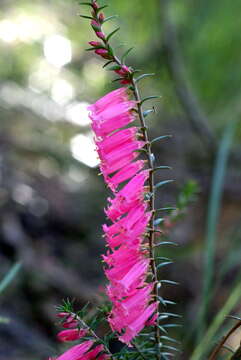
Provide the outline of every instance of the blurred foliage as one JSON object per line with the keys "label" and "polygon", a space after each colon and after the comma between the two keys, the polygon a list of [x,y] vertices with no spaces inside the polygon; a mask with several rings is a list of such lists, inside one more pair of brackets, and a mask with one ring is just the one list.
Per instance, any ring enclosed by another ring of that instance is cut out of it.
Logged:
{"label": "blurred foliage", "polygon": [[[104,285],[100,256],[104,249],[101,233],[101,223],[105,222],[103,210],[108,193],[96,168],[96,161],[86,115],[86,105],[112,89],[111,75],[102,68],[103,62],[85,49],[89,40],[96,40],[87,22],[77,15],[87,11],[74,0],[17,0],[1,0],[0,5],[0,204],[1,279],[15,261],[23,263],[21,277],[1,295],[1,316],[10,320],[9,324],[0,323],[1,360],[46,358],[56,352],[54,307],[62,298],[75,297],[81,307],[87,300],[96,305],[102,300],[97,291]],[[241,93],[240,53],[241,33],[241,2],[224,0],[174,0],[169,2],[169,20],[176,29],[178,44],[175,50],[184,65],[184,78],[203,113],[215,144],[214,150],[205,145],[198,131],[194,131],[195,118],[190,117],[176,88],[185,88],[170,72],[170,59],[163,46],[165,31],[163,20],[166,16],[164,0],[141,1],[109,0],[106,15],[119,14],[118,18],[105,24],[107,32],[120,24],[121,30],[111,42],[121,52],[132,46],[136,47],[129,55],[127,63],[148,72],[155,72],[156,77],[143,80],[141,87],[143,95],[163,95],[160,103],[153,100],[157,113],[148,119],[153,137],[173,133],[173,139],[155,143],[155,153],[159,165],[171,165],[175,171],[164,170],[156,176],[157,182],[171,177],[176,179],[176,183],[158,191],[157,208],[175,205],[175,198],[186,213],[169,232],[168,238],[182,245],[177,250],[165,249],[164,255],[175,257],[177,263],[164,271],[163,278],[171,278],[182,285],[178,289],[163,286],[164,297],[178,302],[178,311],[184,314],[184,330],[173,330],[176,336],[183,339],[197,315],[202,285],[202,252],[204,245],[206,213],[214,161],[220,137],[230,120],[238,122],[230,151],[230,158],[223,188],[217,230],[217,249],[215,254],[214,295],[208,311],[208,323],[229,299],[240,272],[240,224],[241,192],[240,183]],[[183,359],[189,358],[195,344],[195,331],[184,344]],[[198,191],[194,202],[189,204],[189,196]],[[179,189],[188,182],[186,190],[179,196]],[[237,303],[230,311],[241,310]],[[237,348],[237,336],[231,345]]]}

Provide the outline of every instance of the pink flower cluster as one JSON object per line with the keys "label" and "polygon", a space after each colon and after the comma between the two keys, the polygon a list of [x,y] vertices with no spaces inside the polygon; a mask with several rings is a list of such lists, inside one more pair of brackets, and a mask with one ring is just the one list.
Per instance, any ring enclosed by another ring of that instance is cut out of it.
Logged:
{"label": "pink flower cluster", "polygon": [[147,203],[143,200],[146,189],[145,183],[149,174],[148,170],[144,169],[145,161],[137,159],[140,149],[146,146],[144,142],[138,139],[138,129],[134,127],[125,127],[136,119],[134,108],[137,104],[129,99],[128,90],[123,87],[108,94],[89,107],[93,130],[95,134],[95,142],[101,163],[100,167],[106,183],[113,192],[113,197],[107,199],[109,203],[105,213],[112,224],[103,226],[108,249],[107,254],[102,257],[107,266],[105,273],[109,281],[107,288],[107,293],[112,303],[113,307],[108,319],[112,330],[117,332],[121,341],[129,345],[133,339],[144,327],[155,323],[157,310],[157,303],[152,301],[152,294],[153,284],[148,284],[146,281],[149,264],[148,254],[143,245],[144,237],[151,215]]}
{"label": "pink flower cluster", "polygon": [[[95,343],[94,340],[85,341],[81,344],[76,345],[72,347],[55,359],[48,359],[51,360],[92,360],[96,359],[101,360],[107,360],[111,357],[104,353],[104,346],[100,345],[94,346]],[[71,314],[66,313],[62,313],[58,313],[58,317],[62,319],[62,327],[66,329],[58,333],[57,337],[61,342],[65,342],[78,340],[87,335],[87,329],[81,329],[78,327],[79,323]]]}
{"label": "pink flower cluster", "polygon": [[[95,0],[91,5],[92,7],[91,15],[92,15],[91,25],[96,35],[100,41],[90,41],[89,43],[97,55],[112,62],[116,62],[114,57],[113,52],[108,41],[108,36],[106,36],[102,29],[102,26],[105,21],[105,15],[101,12],[99,12],[99,6]],[[120,84],[131,84],[131,77],[133,74],[133,70],[129,67],[123,64],[115,65],[114,70],[120,77]]]}

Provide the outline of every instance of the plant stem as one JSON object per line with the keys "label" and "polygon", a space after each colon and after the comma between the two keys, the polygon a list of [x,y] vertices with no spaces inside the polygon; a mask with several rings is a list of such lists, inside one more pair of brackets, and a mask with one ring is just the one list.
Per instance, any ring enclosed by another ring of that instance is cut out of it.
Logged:
{"label": "plant stem", "polygon": [[[148,166],[150,170],[149,177],[149,186],[151,195],[150,204],[150,210],[152,214],[149,225],[148,235],[149,241],[149,250],[150,264],[154,285],[153,293],[155,301],[158,301],[158,282],[157,269],[156,267],[154,250],[155,244],[155,231],[154,227],[155,213],[155,202],[154,179],[154,164],[152,151],[151,146],[143,113],[142,108],[141,99],[138,87],[134,77],[132,77],[131,85],[133,86],[133,90],[134,96],[137,102],[137,110],[139,117],[141,125],[141,129],[146,146],[146,151],[148,163]],[[160,337],[159,320],[159,316],[157,317],[155,328],[155,335],[156,343],[158,347],[158,351],[156,356],[157,360],[161,359],[160,358]],[[114,60],[118,65],[122,66],[123,65],[118,57],[114,56]]]}
{"label": "plant stem", "polygon": [[228,332],[226,336],[224,336],[220,343],[218,345],[214,350],[211,355],[210,354],[209,360],[213,360],[217,359],[217,356],[219,352],[225,343],[228,339],[241,325],[241,321],[238,322],[238,323],[234,325],[232,329]]}
{"label": "plant stem", "polygon": [[[148,165],[150,169],[149,180],[150,191],[151,195],[150,204],[150,210],[152,213],[149,226],[150,226],[149,235],[149,248],[150,264],[153,276],[154,284],[154,288],[153,293],[157,302],[158,296],[158,283],[157,270],[155,260],[154,251],[155,233],[154,229],[155,209],[155,204],[154,181],[154,167],[152,154],[151,145],[149,140],[147,131],[144,117],[143,115],[141,101],[139,91],[134,78],[132,83],[134,90],[134,95],[137,101],[138,112],[142,128],[143,136],[146,143],[148,161]],[[158,325],[158,318],[157,323],[155,327],[155,337],[159,349],[160,339],[160,331]],[[157,359],[159,359],[160,354],[157,354]]]}
{"label": "plant stem", "polygon": [[[147,160],[149,168],[149,190],[151,194],[149,207],[151,214],[151,218],[149,224],[148,234],[147,235],[149,243],[149,250],[150,266],[152,274],[152,280],[154,283],[153,293],[154,301],[158,301],[158,282],[157,269],[155,261],[154,251],[155,243],[155,233],[156,231],[154,227],[155,215],[155,195],[154,172],[155,172],[153,156],[151,147],[151,143],[149,139],[144,116],[142,109],[142,104],[137,83],[134,77],[134,73],[129,73],[128,80],[132,87],[133,94],[137,103],[137,110],[139,117],[141,125],[141,129],[144,141],[145,141]],[[125,66],[119,58],[115,56],[112,48],[109,43],[110,35],[106,37],[102,29],[102,23],[99,21],[98,12],[93,5],[93,10],[92,14],[99,28],[94,30],[99,38],[102,33],[101,38],[105,47],[105,51],[108,51],[106,59],[110,60],[110,62],[116,63],[121,69]],[[160,360],[161,356],[160,351],[160,346],[161,342],[160,338],[159,317],[159,308],[158,311],[158,316],[156,321],[155,330],[155,337],[158,350],[156,354],[156,359]],[[92,0],[92,6],[96,1]]]}
{"label": "plant stem", "polygon": [[105,352],[111,357],[109,358],[113,360],[115,359],[113,355],[110,351],[108,347],[104,344],[103,343],[102,339],[98,337],[98,335],[85,323],[86,322],[74,313],[71,313],[71,317],[72,316],[80,323],[81,327],[81,328],[86,329],[91,336],[97,341],[104,345]]}

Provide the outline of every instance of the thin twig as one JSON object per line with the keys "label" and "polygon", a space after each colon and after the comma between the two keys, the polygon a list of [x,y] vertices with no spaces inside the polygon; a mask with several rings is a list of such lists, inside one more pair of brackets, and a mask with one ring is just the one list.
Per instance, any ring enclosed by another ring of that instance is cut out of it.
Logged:
{"label": "thin twig", "polygon": [[241,325],[241,321],[238,322],[238,323],[234,325],[230,331],[228,332],[226,336],[224,336],[218,345],[214,350],[211,355],[210,354],[209,360],[215,360],[219,352],[227,340]]}

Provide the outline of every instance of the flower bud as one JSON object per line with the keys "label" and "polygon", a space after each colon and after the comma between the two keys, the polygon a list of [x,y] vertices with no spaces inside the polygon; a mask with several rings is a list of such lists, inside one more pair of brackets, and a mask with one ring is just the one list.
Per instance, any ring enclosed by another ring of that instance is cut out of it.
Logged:
{"label": "flower bud", "polygon": [[99,21],[102,25],[103,21],[104,23],[105,17],[103,13],[100,13],[99,17]]}
{"label": "flower bud", "polygon": [[122,76],[126,76],[126,75],[131,73],[130,67],[129,69],[126,65],[122,65],[120,69],[115,70],[116,73]]}
{"label": "flower bud", "polygon": [[108,50],[104,49],[96,49],[95,52],[96,54],[101,56],[102,57],[106,59],[110,59],[110,56]]}
{"label": "flower bud", "polygon": [[91,23],[91,25],[95,32],[97,32],[101,30],[100,23],[99,24],[96,20],[92,20]]}
{"label": "flower bud", "polygon": [[130,84],[131,82],[131,80],[129,79],[123,79],[119,82],[124,85],[126,84]]}
{"label": "flower bud", "polygon": [[94,47],[101,47],[102,45],[100,42],[96,41],[90,41],[89,44]]}
{"label": "flower bud", "polygon": [[98,37],[103,40],[105,40],[105,36],[103,32],[99,31],[96,32],[97,37]]}
{"label": "flower bud", "polygon": [[92,4],[92,6],[94,10],[98,10],[99,9],[99,5],[97,4],[96,0],[94,0]]}
{"label": "flower bud", "polygon": [[58,340],[62,342],[73,341],[77,340],[85,336],[87,332],[88,331],[84,329],[80,329],[76,328],[77,329],[72,329],[64,330],[58,333],[57,336]]}

